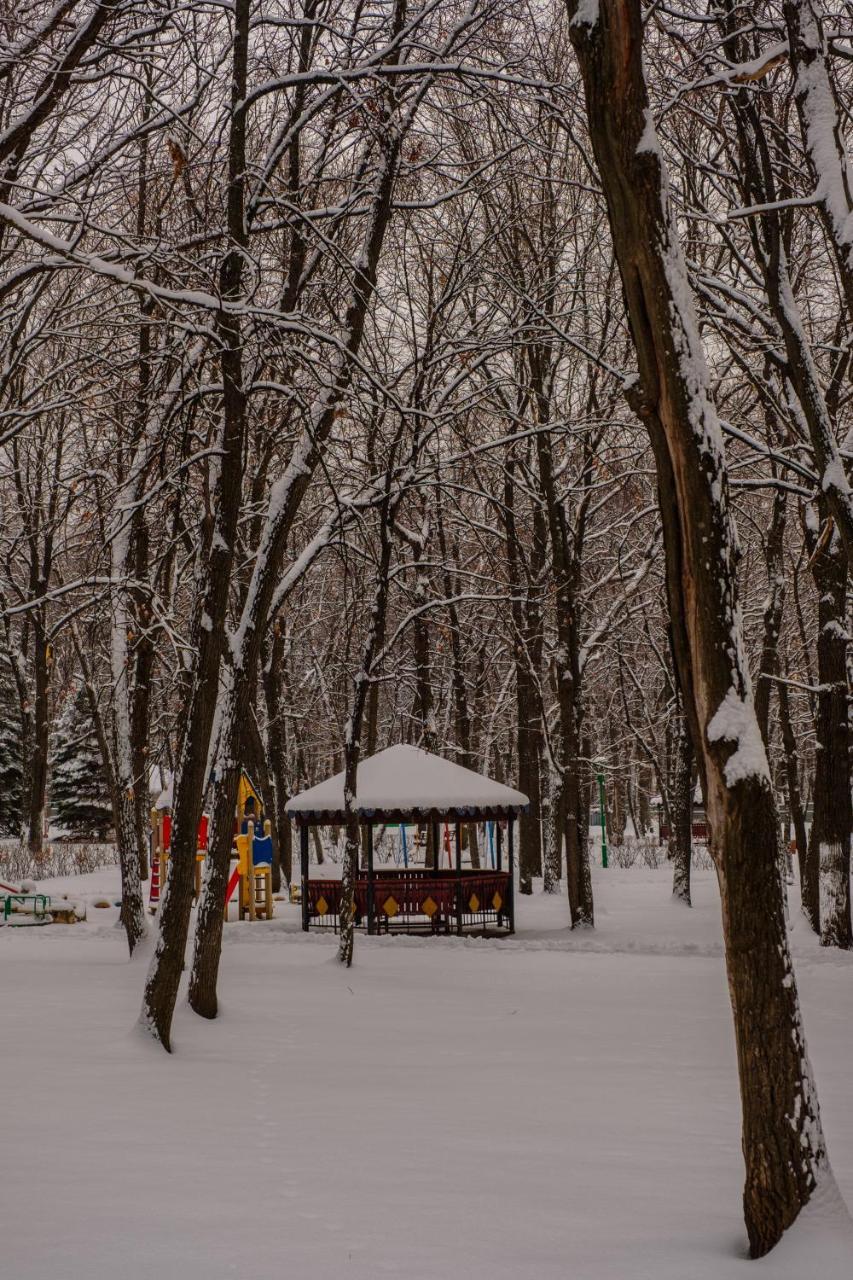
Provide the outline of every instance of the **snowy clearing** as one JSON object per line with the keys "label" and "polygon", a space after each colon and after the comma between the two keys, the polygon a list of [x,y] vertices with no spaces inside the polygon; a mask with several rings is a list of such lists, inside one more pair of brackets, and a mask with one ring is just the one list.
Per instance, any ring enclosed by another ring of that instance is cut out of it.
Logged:
{"label": "snowy clearing", "polygon": [[[89,899],[87,924],[0,931],[0,991],[3,1003],[3,1277],[9,1280],[121,1280],[376,1276],[622,1280],[723,1280],[747,1275],[848,1280],[853,1256],[853,1231],[835,1204],[818,1202],[768,1259],[749,1263],[742,1220],[737,1080],[714,877],[697,872],[692,912],[669,902],[669,871],[596,871],[597,930],[570,935],[563,898],[518,899],[519,934],[499,941],[357,938],[355,968],[344,973],[334,961],[333,938],[299,933],[299,909],[279,902],[280,919],[226,929],[220,1019],[208,1024],[180,1008],[171,1059],[135,1030],[146,959],[128,963],[115,909],[95,909],[94,901],[116,896],[117,870],[51,883]],[[793,945],[808,1037],[837,1182],[853,1204],[853,1112],[849,1104],[853,1034],[853,956],[819,947],[792,902]]]}

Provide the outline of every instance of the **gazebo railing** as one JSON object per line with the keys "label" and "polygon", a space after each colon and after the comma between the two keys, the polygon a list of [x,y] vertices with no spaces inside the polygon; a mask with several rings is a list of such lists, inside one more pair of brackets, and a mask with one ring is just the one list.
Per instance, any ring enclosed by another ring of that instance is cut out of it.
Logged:
{"label": "gazebo railing", "polygon": [[[509,872],[500,870],[449,872],[445,873],[420,869],[378,868],[371,879],[359,874],[355,887],[356,924],[367,925],[371,931],[384,932],[416,930],[433,933],[461,932],[466,929],[492,927],[512,931],[512,888]],[[308,879],[304,887],[303,917],[305,924],[336,929],[339,924],[341,881],[328,879]],[[374,907],[369,915],[370,899]]]}

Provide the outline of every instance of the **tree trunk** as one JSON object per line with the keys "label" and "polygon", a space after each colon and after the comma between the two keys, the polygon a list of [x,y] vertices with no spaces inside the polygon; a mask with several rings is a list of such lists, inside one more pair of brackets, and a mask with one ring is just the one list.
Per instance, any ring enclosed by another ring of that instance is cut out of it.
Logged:
{"label": "tree trunk", "polygon": [[122,883],[122,893],[120,921],[125,930],[129,952],[132,956],[138,942],[147,934],[138,851],[136,812],[134,793],[114,787],[112,800]]}
{"label": "tree trunk", "polygon": [[263,686],[267,724],[267,752],[272,783],[277,830],[279,839],[278,880],[277,885],[275,868],[273,874],[273,890],[279,892],[282,874],[288,887],[292,882],[292,861],[293,853],[292,826],[286,811],[286,805],[289,797],[287,759],[288,726],[282,703],[282,672],[284,660],[284,621],[280,617],[274,622],[272,638],[263,667]]}
{"label": "tree trunk", "polygon": [[559,893],[562,875],[562,838],[563,824],[561,818],[561,807],[562,801],[559,777],[551,766],[547,754],[543,753],[539,775],[544,779],[542,813],[542,823],[544,850],[544,877],[543,890],[547,893]]}
{"label": "tree trunk", "polygon": [[554,577],[556,581],[555,598],[555,620],[557,643],[554,656],[559,714],[559,758],[561,802],[560,809],[566,853],[566,875],[571,927],[595,925],[586,819],[588,812],[582,792],[581,727],[581,672],[579,656],[579,607],[577,594],[580,566],[577,547],[571,552],[565,512],[557,496],[550,446],[545,431],[537,435],[539,477],[546,511]]}
{"label": "tree trunk", "polygon": [[[183,720],[186,725],[176,775],[169,873],[161,902],[159,935],[145,989],[140,1022],[170,1052],[171,1025],[184,960],[194,888],[197,831],[203,805],[209,745],[219,690],[219,674],[241,494],[247,399],[243,379],[241,322],[237,311],[222,311],[218,317],[222,387],[222,423],[217,443],[221,452],[212,503],[213,524],[193,619],[193,647],[196,655]],[[241,290],[248,241],[244,211],[246,172],[246,89],[251,0],[235,0],[228,166],[227,209],[229,244],[221,264],[219,285],[223,298],[237,299]]]}
{"label": "tree trunk", "polygon": [[694,756],[686,717],[680,713],[677,718],[677,724],[672,777],[669,800],[671,832],[670,837],[670,855],[673,865],[673,899],[691,907],[692,812],[693,808],[693,768]]}
{"label": "tree trunk", "polygon": [[638,835],[647,836],[652,830],[652,818],[650,802],[650,797],[653,775],[648,767],[638,758],[637,765],[637,787]]}
{"label": "tree trunk", "polygon": [[[799,758],[797,744],[791,720],[788,687],[784,679],[778,685],[778,693],[780,724],[784,754],[785,777],[789,811],[792,826],[794,831],[801,891],[801,898],[804,898],[807,869],[807,855],[808,845],[806,824],[800,789],[799,774]],[[783,674],[787,676],[787,668]]]}
{"label": "tree trunk", "polygon": [[[531,894],[533,879],[542,875],[541,804],[541,787],[540,768],[542,731],[540,698],[537,687],[537,669],[541,659],[541,621],[536,600],[537,586],[522,582],[524,554],[518,535],[515,517],[515,489],[512,459],[505,463],[503,517],[506,533],[505,543],[514,635],[513,645],[516,691],[516,742],[518,762],[518,787],[529,799],[528,811],[520,816],[518,826],[519,891],[523,894]],[[530,577],[538,577],[536,564],[530,564]],[[521,599],[526,586],[527,602]]]}
{"label": "tree trunk", "polygon": [[[338,960],[347,967],[351,966],[353,958],[355,911],[355,885],[359,852],[359,814],[355,808],[357,778],[361,741],[367,698],[380,648],[380,637],[384,636],[389,588],[389,574],[393,547],[391,531],[396,504],[391,497],[391,463],[389,459],[384,497],[380,519],[380,553],[374,597],[361,665],[354,681],[352,704],[344,739],[345,765],[344,782],[345,841],[340,902]],[[372,927],[373,903],[368,899],[368,930]],[[372,828],[368,835],[372,846]],[[392,460],[397,446],[391,452]]]}
{"label": "tree trunk", "polygon": [[[418,612],[413,620],[412,626],[416,689],[413,715],[420,728],[420,744],[426,751],[435,752],[438,744],[432,684],[431,653],[430,637],[425,613]],[[429,534],[429,524],[424,502],[420,532],[416,537],[409,539],[415,578],[414,597],[415,609],[422,611],[429,601],[429,578],[425,557]]]}
{"label": "tree trunk", "polygon": [[[788,259],[789,239],[784,232],[773,159],[776,142],[770,143],[764,125],[761,96],[743,88],[724,96],[737,132],[744,205],[762,205],[762,212],[748,224],[757,263],[762,272],[768,302],[783,339],[787,362],[786,373],[799,401],[812,450],[821,492],[835,520],[849,557],[853,562],[853,498],[814,357],[795,296]],[[804,8],[788,0],[786,11],[796,64],[799,55],[802,65],[797,84],[797,98],[804,129],[807,157],[815,166],[816,190],[825,193],[836,183],[835,202],[846,206],[843,217],[848,222],[851,207],[845,166],[839,163],[838,149],[843,146],[828,81],[825,85],[826,99],[814,79],[827,73],[820,51],[808,48],[810,41],[798,19],[804,17]],[[718,15],[725,55],[734,63],[751,58],[755,52],[735,0],[726,0]],[[839,247],[835,231],[840,215],[828,218],[825,201],[817,201],[837,257],[843,286],[853,292],[848,243],[846,255]],[[775,135],[779,122],[771,120],[771,127]],[[809,121],[817,126],[817,133],[809,131]],[[811,28],[817,27],[812,14]]]}
{"label": "tree trunk", "polygon": [[30,854],[40,854],[44,846],[44,838],[49,738],[49,710],[50,648],[43,628],[38,621],[34,628],[34,704],[31,764],[29,774],[29,793],[27,797],[28,827],[27,844]]}
{"label": "tree trunk", "polygon": [[776,811],[746,663],[736,575],[737,544],[729,510],[728,481],[722,438],[668,186],[668,179],[651,112],[642,63],[643,18],[640,0],[601,0],[597,6],[569,0],[570,34],[581,67],[591,141],[603,188],[640,374],[625,387],[632,407],[647,426],[656,460],[675,660],[701,772],[721,896],[726,958],[735,1029],[743,1111],[744,1209],[752,1256],[767,1254],[808,1201],[819,1181],[831,1178],[801,1023],[796,983],[790,960],[779,862]]}
{"label": "tree trunk", "polygon": [[627,823],[627,816],[625,800],[625,784],[618,738],[613,720],[609,718],[608,723],[609,750],[611,774],[608,788],[609,810],[607,817],[608,833],[613,844],[620,845],[624,843]]}
{"label": "tree trunk", "polygon": [[[136,625],[139,633],[135,638],[135,666],[130,715],[130,746],[132,755],[137,841],[141,881],[147,880],[149,873],[148,863],[150,811],[149,776],[149,736],[152,683],[156,656],[155,647],[149,631],[152,620],[150,601],[142,590],[138,589],[134,594]],[[135,523],[135,573],[137,584],[147,581],[149,567],[148,534],[144,513],[140,513]]]}
{"label": "tree trunk", "polygon": [[189,1006],[200,1016],[210,1019],[217,1017],[218,1007],[217,986],[225,903],[233,842],[234,820],[241,769],[239,763],[239,745],[243,736],[240,715],[235,715],[229,724],[222,727],[208,854],[206,858],[203,889],[199,904],[188,994]]}
{"label": "tree trunk", "polygon": [[[101,712],[92,676],[92,671],[82,644],[76,620],[72,620],[70,627],[74,649],[81,669],[88,703],[101,756],[104,772],[108,780],[120,867],[122,901],[120,919],[125,929],[129,951],[132,956],[138,942],[147,933],[136,836],[135,803],[132,791],[120,784],[116,746],[111,747],[108,729]],[[123,689],[114,690],[114,697],[122,695]]]}
{"label": "tree trunk", "polygon": [[[438,534],[443,563],[444,592],[448,601],[447,608],[450,633],[452,666],[451,670],[455,729],[458,748],[457,760],[464,768],[475,769],[476,763],[472,749],[472,731],[459,612],[454,599],[456,592],[456,583],[449,566],[443,520],[439,504],[438,513]],[[463,826],[462,835],[463,848],[468,847],[471,868],[478,869],[480,865],[476,828],[474,823]],[[368,752],[375,750],[375,699],[371,698],[369,705],[371,713],[369,727]],[[458,559],[458,548],[453,545],[454,559]],[[380,644],[384,638],[384,634],[379,637]],[[372,687],[378,690],[378,684]]]}
{"label": "tree trunk", "polygon": [[818,685],[813,821],[810,834],[804,908],[824,947],[832,945],[847,949],[851,946],[850,854],[852,814],[851,809],[847,656],[848,638],[845,626],[847,599],[847,558],[843,544],[831,522],[824,522],[824,531],[810,560],[818,596],[818,632],[817,649]]}
{"label": "tree trunk", "polygon": [[763,635],[759,679],[755,697],[756,715],[765,749],[769,749],[770,733],[770,697],[773,681],[779,670],[778,645],[782,622],[785,592],[784,555],[784,539],[786,519],[786,491],[780,488],[775,492],[771,521],[765,545],[765,559],[768,581],[768,594],[765,604],[763,618]]}
{"label": "tree trunk", "polygon": [[815,0],[785,0],[783,8],[788,31],[791,63],[795,81],[795,95],[811,182],[829,241],[833,248],[849,315],[853,317],[853,234],[851,227],[853,196],[849,164],[838,106],[837,88],[833,86],[824,34],[821,24],[821,8]]}

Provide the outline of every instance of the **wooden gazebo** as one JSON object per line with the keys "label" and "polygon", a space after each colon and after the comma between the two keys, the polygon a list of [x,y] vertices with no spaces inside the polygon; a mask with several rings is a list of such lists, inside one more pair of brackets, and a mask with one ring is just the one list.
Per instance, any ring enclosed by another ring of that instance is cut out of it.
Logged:
{"label": "wooden gazebo", "polygon": [[[528,808],[528,798],[518,791],[416,747],[399,744],[366,759],[358,767],[355,808],[366,837],[355,889],[357,920],[370,933],[386,931],[462,932],[473,930],[514,932],[514,820]],[[306,932],[313,925],[338,928],[340,880],[309,878],[309,828],[344,823],[343,771],[292,798],[285,808],[300,830],[302,926]],[[374,827],[413,824],[432,827],[433,866],[374,866]],[[464,823],[495,823],[494,856],[490,867],[463,868],[461,830]],[[452,866],[442,868],[440,832],[444,823],[453,828]],[[507,866],[503,858],[503,828],[507,830]]]}

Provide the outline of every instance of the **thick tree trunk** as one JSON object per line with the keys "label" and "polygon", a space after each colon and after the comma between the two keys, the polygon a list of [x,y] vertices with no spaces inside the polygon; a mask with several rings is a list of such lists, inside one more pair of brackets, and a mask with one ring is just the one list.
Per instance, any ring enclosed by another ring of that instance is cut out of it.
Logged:
{"label": "thick tree trunk", "polygon": [[[196,655],[184,717],[186,729],[181,746],[176,779],[169,871],[160,909],[160,930],[144,993],[140,1022],[169,1052],[172,1019],[184,960],[194,888],[197,833],[205,791],[208,751],[219,690],[219,673],[242,485],[247,398],[243,381],[241,322],[236,311],[222,311],[218,318],[222,388],[223,420],[218,443],[221,453],[212,504],[213,524],[193,617],[193,645]],[[244,208],[246,173],[246,89],[251,0],[235,0],[229,147],[228,217],[229,245],[220,268],[220,287],[223,298],[237,299],[241,291],[247,241]]]}
{"label": "thick tree trunk", "polygon": [[640,0],[601,0],[597,6],[569,0],[570,34],[581,66],[591,141],[604,192],[639,368],[639,377],[626,388],[632,406],[646,424],[656,458],[676,665],[701,772],[721,895],[725,950],[735,1029],[743,1112],[744,1210],[752,1255],[761,1256],[775,1245],[829,1171],[816,1096],[803,1035],[796,984],[790,960],[778,852],[778,828],[766,757],[755,714],[737,597],[736,541],[729,510],[728,481],[722,439],[668,187],[668,179],[650,108],[642,62],[643,24]]}
{"label": "thick tree trunk", "polygon": [[[223,724],[227,724],[234,708],[245,706],[256,681],[262,638],[267,627],[282,559],[289,534],[337,416],[337,407],[347,391],[363,336],[366,317],[375,288],[380,254],[391,214],[393,189],[403,136],[413,117],[408,115],[404,128],[389,128],[390,141],[382,151],[370,213],[364,233],[359,271],[354,281],[345,320],[346,335],[327,384],[314,406],[311,425],[294,449],[285,472],[274,484],[258,553],[244,604],[239,629],[242,642],[233,662],[232,683],[224,703]],[[323,852],[318,829],[312,828],[319,863],[323,862]],[[397,6],[397,21],[401,20],[402,10]]]}
{"label": "thick tree trunk", "polygon": [[226,894],[233,842],[234,820],[241,769],[237,750],[242,737],[240,719],[236,715],[230,724],[222,726],[222,738],[218,755],[217,785],[215,791],[208,854],[206,858],[203,889],[199,904],[188,996],[190,1007],[201,1016],[212,1020],[218,1014],[217,986]]}

